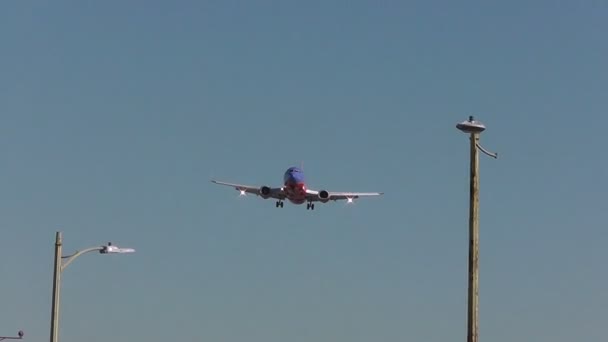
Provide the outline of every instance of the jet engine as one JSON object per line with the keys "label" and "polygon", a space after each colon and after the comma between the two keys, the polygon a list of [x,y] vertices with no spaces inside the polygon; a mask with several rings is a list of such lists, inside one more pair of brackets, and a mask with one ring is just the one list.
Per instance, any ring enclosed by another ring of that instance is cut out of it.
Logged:
{"label": "jet engine", "polygon": [[321,202],[324,203],[328,202],[330,200],[330,196],[327,190],[322,190],[318,192],[318,196]]}
{"label": "jet engine", "polygon": [[265,199],[269,197],[271,192],[271,188],[267,186],[262,186],[259,191],[262,198],[263,197]]}

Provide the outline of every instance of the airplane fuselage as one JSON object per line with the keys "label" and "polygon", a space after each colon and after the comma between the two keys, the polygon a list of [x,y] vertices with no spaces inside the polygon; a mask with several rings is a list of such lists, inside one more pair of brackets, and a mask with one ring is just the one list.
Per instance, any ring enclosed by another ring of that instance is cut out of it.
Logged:
{"label": "airplane fuselage", "polygon": [[302,170],[295,167],[290,167],[284,174],[283,181],[284,189],[286,196],[289,201],[294,204],[302,204],[306,202],[306,189],[305,178]]}

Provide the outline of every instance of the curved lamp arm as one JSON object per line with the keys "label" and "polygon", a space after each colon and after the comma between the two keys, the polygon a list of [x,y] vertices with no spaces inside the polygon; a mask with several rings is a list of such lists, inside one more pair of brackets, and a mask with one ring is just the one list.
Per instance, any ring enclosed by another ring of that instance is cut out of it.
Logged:
{"label": "curved lamp arm", "polygon": [[498,158],[498,153],[494,153],[490,152],[484,148],[478,143],[476,143],[477,148],[485,154],[496,159]]}
{"label": "curved lamp arm", "polygon": [[14,337],[0,336],[0,341],[7,339],[14,340],[23,339],[24,333],[21,329],[18,333],[18,337]]}
{"label": "curved lamp arm", "polygon": [[62,271],[72,262],[78,257],[84,254],[95,251],[101,251],[105,248],[104,247],[98,246],[97,247],[93,247],[82,250],[68,256],[62,256],[62,259],[66,259],[65,260],[61,267],[61,271]]}

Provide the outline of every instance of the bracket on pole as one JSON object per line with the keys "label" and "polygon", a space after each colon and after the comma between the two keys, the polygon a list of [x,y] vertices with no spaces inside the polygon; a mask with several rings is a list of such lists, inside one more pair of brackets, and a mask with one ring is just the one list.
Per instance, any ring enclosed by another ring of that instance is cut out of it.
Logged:
{"label": "bracket on pole", "polygon": [[20,330],[17,337],[1,336],[0,337],[0,341],[5,340],[18,340],[23,339],[24,333],[22,330]]}

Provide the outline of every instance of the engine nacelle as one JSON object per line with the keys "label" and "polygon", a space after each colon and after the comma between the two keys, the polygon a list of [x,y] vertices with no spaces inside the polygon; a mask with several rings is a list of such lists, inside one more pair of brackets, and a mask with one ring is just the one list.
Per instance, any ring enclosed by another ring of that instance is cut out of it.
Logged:
{"label": "engine nacelle", "polygon": [[263,197],[265,199],[269,197],[271,193],[271,188],[267,186],[262,186],[259,191],[262,198]]}
{"label": "engine nacelle", "polygon": [[330,200],[330,196],[327,190],[322,190],[318,192],[318,196],[321,202],[324,203],[328,202]]}

